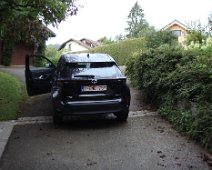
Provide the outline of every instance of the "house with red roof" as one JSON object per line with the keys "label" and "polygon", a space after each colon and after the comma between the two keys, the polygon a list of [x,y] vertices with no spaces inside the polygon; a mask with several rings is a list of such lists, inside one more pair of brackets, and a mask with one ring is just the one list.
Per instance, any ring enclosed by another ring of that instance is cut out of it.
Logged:
{"label": "house with red roof", "polygon": [[72,38],[66,41],[62,44],[61,45],[58,50],[65,49],[72,52],[76,52],[89,50],[96,47],[100,45],[100,43],[89,39],[85,38],[78,40]]}

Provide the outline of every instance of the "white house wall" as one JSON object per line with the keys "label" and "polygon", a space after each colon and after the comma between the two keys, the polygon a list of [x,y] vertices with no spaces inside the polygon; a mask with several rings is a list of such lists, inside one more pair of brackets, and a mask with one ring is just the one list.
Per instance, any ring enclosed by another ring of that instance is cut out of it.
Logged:
{"label": "white house wall", "polygon": [[83,46],[82,46],[77,43],[73,41],[69,42],[68,42],[65,47],[65,49],[70,51],[73,52],[83,51],[88,50],[88,49]]}

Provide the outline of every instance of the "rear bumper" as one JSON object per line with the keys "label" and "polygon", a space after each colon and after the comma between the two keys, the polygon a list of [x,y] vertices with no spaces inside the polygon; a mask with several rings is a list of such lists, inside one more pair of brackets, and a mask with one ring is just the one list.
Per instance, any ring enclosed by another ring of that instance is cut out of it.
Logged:
{"label": "rear bumper", "polygon": [[59,108],[55,108],[58,114],[65,115],[84,114],[88,115],[89,114],[99,114],[114,113],[118,112],[127,111],[129,110],[129,106],[124,105],[121,98],[119,99],[106,100],[90,101],[74,101],[65,103],[61,102],[61,104]]}

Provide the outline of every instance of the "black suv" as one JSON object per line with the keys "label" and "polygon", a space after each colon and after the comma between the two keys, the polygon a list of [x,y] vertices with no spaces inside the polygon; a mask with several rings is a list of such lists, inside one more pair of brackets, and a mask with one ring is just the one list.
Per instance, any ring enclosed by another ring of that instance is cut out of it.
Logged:
{"label": "black suv", "polygon": [[[62,116],[66,115],[81,114],[101,114],[114,113],[119,121],[125,121],[128,117],[130,102],[130,90],[126,83],[126,78],[122,73],[112,57],[106,54],[98,54],[100,53],[93,54],[81,53],[77,54],[65,53],[60,58],[57,67],[48,59],[42,56],[28,55],[26,57],[26,64],[25,72],[27,92],[30,96],[45,93],[51,92],[52,102],[54,110],[53,118],[55,123],[58,123],[62,121]],[[31,66],[33,65],[39,66],[40,67]]]}

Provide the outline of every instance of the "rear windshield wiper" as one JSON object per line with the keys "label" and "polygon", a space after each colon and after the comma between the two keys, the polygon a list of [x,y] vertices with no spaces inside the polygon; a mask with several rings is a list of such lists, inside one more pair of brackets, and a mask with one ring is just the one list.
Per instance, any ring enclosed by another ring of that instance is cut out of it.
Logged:
{"label": "rear windshield wiper", "polygon": [[76,75],[73,77],[80,77],[93,78],[96,76],[92,75]]}

